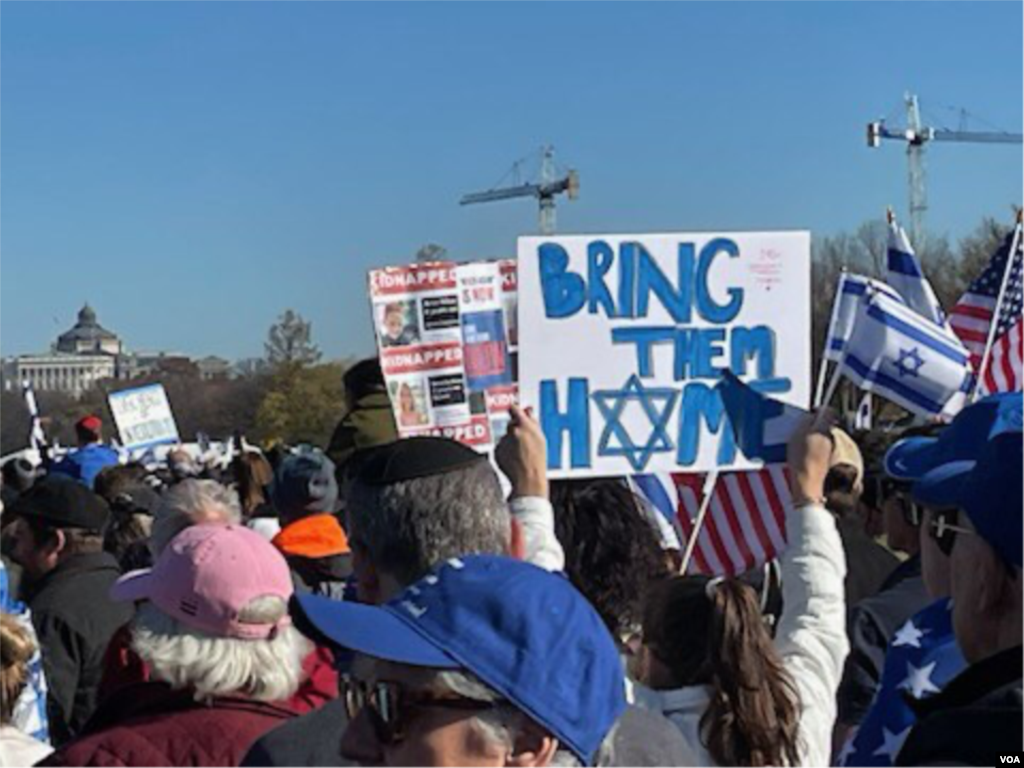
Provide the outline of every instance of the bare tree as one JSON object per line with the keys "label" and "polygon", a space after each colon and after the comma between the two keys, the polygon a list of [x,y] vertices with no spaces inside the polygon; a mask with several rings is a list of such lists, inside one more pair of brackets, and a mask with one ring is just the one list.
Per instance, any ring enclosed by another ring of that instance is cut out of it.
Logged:
{"label": "bare tree", "polygon": [[446,259],[448,251],[445,247],[435,243],[426,243],[417,250],[415,258],[417,262],[422,262],[441,261]]}
{"label": "bare tree", "polygon": [[311,339],[311,323],[304,320],[302,316],[288,308],[268,331],[268,340],[265,344],[266,361],[273,367],[296,364],[301,367],[316,364],[321,358],[321,352]]}

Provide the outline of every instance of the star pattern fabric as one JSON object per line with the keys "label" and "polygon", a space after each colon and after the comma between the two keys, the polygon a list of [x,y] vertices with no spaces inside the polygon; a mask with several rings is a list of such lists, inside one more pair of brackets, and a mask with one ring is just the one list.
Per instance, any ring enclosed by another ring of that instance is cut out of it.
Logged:
{"label": "star pattern fabric", "polygon": [[[987,394],[1005,391],[1019,391],[1024,385],[1024,329],[1022,325],[1022,306],[1024,302],[1024,259],[1020,237],[1011,255],[1011,248],[1015,233],[1011,232],[980,275],[968,288],[950,314],[950,324],[970,353],[972,366],[978,375],[982,391]],[[990,332],[993,332],[993,344],[984,370],[980,369]],[[1005,288],[997,317],[996,310],[999,294],[1005,283]]]}
{"label": "star pattern fabric", "polygon": [[842,766],[891,766],[916,720],[907,702],[907,696],[929,697],[938,691],[967,666],[953,638],[949,599],[943,599],[932,604],[912,617],[896,632],[890,643],[878,691],[870,709],[858,728],[845,745],[836,762]]}
{"label": "star pattern fabric", "polygon": [[912,729],[912,726],[908,726],[902,731],[898,733],[893,733],[883,727],[883,743],[873,752],[873,756],[884,757],[888,758],[892,764],[904,742]]}
{"label": "star pattern fabric", "polygon": [[915,699],[921,699],[927,694],[939,693],[940,689],[932,682],[931,678],[937,664],[934,662],[917,668],[909,661],[907,667],[907,676],[899,686],[901,690],[908,691]]}
{"label": "star pattern fabric", "polygon": [[915,626],[913,619],[912,617],[898,630],[891,644],[891,647],[899,647],[908,645],[917,648],[921,647],[921,639],[928,630],[922,630]]}

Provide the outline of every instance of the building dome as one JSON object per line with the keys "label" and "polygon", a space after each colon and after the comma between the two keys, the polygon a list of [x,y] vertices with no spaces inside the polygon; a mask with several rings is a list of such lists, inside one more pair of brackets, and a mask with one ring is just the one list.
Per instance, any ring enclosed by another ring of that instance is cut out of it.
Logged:
{"label": "building dome", "polygon": [[120,341],[117,335],[105,329],[98,323],[96,313],[87,302],[78,313],[78,321],[72,328],[59,336],[57,343],[57,350],[62,352],[77,353],[102,352],[116,354],[120,352]]}

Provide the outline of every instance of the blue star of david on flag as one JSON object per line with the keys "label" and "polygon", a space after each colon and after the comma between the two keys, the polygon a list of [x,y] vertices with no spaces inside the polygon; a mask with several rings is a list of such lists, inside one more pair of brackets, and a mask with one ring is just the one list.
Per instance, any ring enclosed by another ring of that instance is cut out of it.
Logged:
{"label": "blue star of david on flag", "polygon": [[[679,395],[677,390],[667,387],[645,388],[637,375],[633,373],[621,390],[605,390],[593,392],[592,397],[606,422],[598,446],[598,456],[623,456],[637,473],[643,471],[654,453],[674,451],[674,444],[667,431],[667,425]],[[651,433],[642,445],[637,443],[621,421],[625,407],[630,402],[639,402],[651,425]]]}
{"label": "blue star of david on flag", "polygon": [[909,350],[900,349],[896,363],[898,373],[901,378],[905,376],[918,376],[918,371],[925,363],[916,347]]}

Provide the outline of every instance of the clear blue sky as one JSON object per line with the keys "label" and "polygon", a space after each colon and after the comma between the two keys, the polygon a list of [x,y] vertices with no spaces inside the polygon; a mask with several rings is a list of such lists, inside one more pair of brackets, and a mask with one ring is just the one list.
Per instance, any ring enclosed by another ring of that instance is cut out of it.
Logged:
{"label": "clear blue sky", "polygon": [[[964,107],[1003,130],[1022,130],[1021,3],[343,4],[339,3],[7,3],[2,4],[0,59],[2,116],[0,353],[43,351],[87,299],[131,348],[241,357],[260,354],[268,326],[288,306],[313,321],[315,338],[329,357],[367,353],[373,348],[364,281],[368,267],[410,261],[419,245],[433,240],[464,259],[513,255],[516,237],[536,228],[536,205],[528,200],[459,208],[459,195],[493,185],[515,160],[549,141],[582,178],[581,200],[559,206],[560,232],[809,228],[816,237],[852,229],[892,204],[906,212],[906,166],[901,145],[867,150],[864,124],[881,115],[897,116],[904,89],[920,92],[926,113],[956,127],[949,105]],[[1021,197],[1021,147],[942,144],[929,150],[930,230],[959,238],[987,214],[1008,221]]]}

